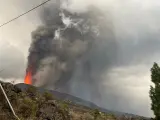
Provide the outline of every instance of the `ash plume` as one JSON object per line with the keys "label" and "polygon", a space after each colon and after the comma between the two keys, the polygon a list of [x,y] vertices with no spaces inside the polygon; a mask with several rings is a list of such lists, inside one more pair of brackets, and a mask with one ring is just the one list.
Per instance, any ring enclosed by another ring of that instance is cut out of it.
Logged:
{"label": "ash plume", "polygon": [[[56,48],[64,48],[64,43],[69,39],[65,40],[56,39],[60,37],[64,38],[63,31],[59,34],[60,29],[63,29],[67,26],[74,26],[77,22],[82,24],[81,20],[91,18],[96,24],[99,23],[99,30],[92,41],[87,50],[82,56],[75,60],[75,65],[70,64],[75,67],[73,69],[68,75],[65,80],[59,78],[61,72],[55,71],[55,65],[57,68],[59,62],[51,51],[51,55],[46,51],[47,54],[43,54],[44,51],[36,53],[37,50],[30,52],[28,66],[28,70],[31,70],[33,74],[34,85],[46,87],[50,89],[55,89],[60,90],[90,101],[94,102],[98,105],[106,108],[110,110],[120,111],[147,116],[152,117],[152,112],[150,109],[150,99],[148,94],[150,84],[150,69],[154,61],[159,63],[160,53],[160,31],[159,22],[160,4],[159,0],[150,1],[146,0],[139,1],[135,0],[125,0],[121,1],[117,0],[70,0],[72,4],[68,6],[64,5],[63,8],[63,13],[60,9],[60,3],[55,3],[55,0],[53,0],[44,6],[34,11],[10,25],[1,31],[0,48],[0,68],[4,68],[6,71],[1,74],[0,78],[5,81],[9,81],[17,79],[16,83],[23,81],[25,65],[25,58],[28,54],[27,50],[30,43],[30,32],[34,30],[38,25],[42,25],[36,30],[41,29],[41,34],[36,34],[43,37],[44,31],[52,31],[53,36],[49,38],[56,38],[55,43]],[[14,1],[14,7],[12,2],[2,1],[1,7],[5,12],[0,13],[1,19],[1,23],[8,21],[9,17],[13,17],[37,5],[42,1],[38,0],[30,1],[26,0],[21,1]],[[100,9],[103,9],[101,14],[96,10],[92,11],[87,6],[93,4]],[[97,22],[94,16],[105,14],[105,18]],[[43,42],[48,46],[53,46],[47,42]],[[73,24],[67,24],[71,19]],[[64,63],[61,68],[66,68]],[[62,16],[66,19],[62,21]],[[82,31],[79,26],[78,31]],[[33,47],[34,49],[34,42],[32,42]],[[74,31],[72,35],[76,35]],[[50,48],[46,46],[46,50]],[[56,26],[55,30],[52,29]],[[39,10],[41,10],[39,15]]]}
{"label": "ash plume", "polygon": [[[32,81],[33,85],[41,87],[45,87],[51,89],[58,89],[58,90],[72,93],[74,84],[78,80],[79,81],[85,83],[83,84],[88,84],[90,91],[94,91],[94,95],[100,96],[100,94],[97,87],[101,82],[100,76],[102,68],[106,69],[106,66],[100,66],[100,64],[97,65],[93,62],[97,59],[93,55],[98,51],[101,55],[101,49],[108,47],[111,50],[109,46],[114,44],[113,35],[112,31],[108,25],[113,25],[105,18],[107,18],[99,9],[93,6],[88,7],[87,11],[79,13],[69,11],[65,7],[61,6],[61,2],[55,2],[55,3],[47,6],[42,10],[40,15],[43,25],[39,27],[34,31],[32,33],[32,42],[29,50],[28,65],[28,69],[32,69]],[[101,44],[108,39],[108,46],[97,46]],[[111,64],[110,58],[105,61],[101,61]],[[89,93],[85,92],[91,95],[90,98],[91,100],[93,98],[92,93]],[[92,71],[93,67],[97,67],[96,71]],[[81,76],[77,76],[78,73]],[[100,69],[97,68],[100,67]]]}

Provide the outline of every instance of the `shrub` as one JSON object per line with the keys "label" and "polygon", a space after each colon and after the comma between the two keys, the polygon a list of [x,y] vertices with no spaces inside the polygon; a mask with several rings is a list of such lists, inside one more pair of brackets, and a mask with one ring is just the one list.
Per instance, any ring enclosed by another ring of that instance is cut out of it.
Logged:
{"label": "shrub", "polygon": [[37,92],[36,88],[32,86],[29,86],[27,90],[26,91],[27,94],[31,97],[35,97],[37,93]]}
{"label": "shrub", "polygon": [[23,117],[27,118],[32,116],[33,118],[35,116],[37,111],[38,107],[37,103],[32,100],[29,98],[24,98],[24,99],[20,105],[19,108],[19,112]]}
{"label": "shrub", "polygon": [[97,119],[100,114],[99,110],[97,109],[95,109],[93,114],[94,116],[94,120],[98,120]]}
{"label": "shrub", "polygon": [[52,100],[53,99],[53,95],[51,93],[47,92],[46,91],[43,95],[44,99],[48,101],[48,100]]}
{"label": "shrub", "polygon": [[63,102],[61,103],[60,104],[60,108],[64,111],[68,111],[69,108],[67,104]]}

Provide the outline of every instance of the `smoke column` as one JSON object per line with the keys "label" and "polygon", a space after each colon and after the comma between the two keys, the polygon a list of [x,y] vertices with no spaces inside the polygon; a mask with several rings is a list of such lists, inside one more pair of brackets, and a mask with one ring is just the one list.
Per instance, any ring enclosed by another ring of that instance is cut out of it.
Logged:
{"label": "smoke column", "polygon": [[[36,86],[43,87],[51,89],[57,89],[60,91],[67,92],[73,94],[78,94],[73,92],[75,83],[81,82],[82,88],[87,88],[86,92],[81,93],[86,99],[90,100],[94,98],[98,98],[98,102],[100,98],[100,92],[98,87],[101,82],[100,76],[102,68],[106,69],[106,66],[101,66],[99,63],[98,65],[94,63],[97,58],[94,58],[94,54],[101,53],[102,48],[107,47],[111,50],[113,49],[112,53],[115,51],[114,48],[109,48],[110,45],[114,44],[113,35],[111,28],[112,24],[109,20],[107,22],[107,16],[103,15],[101,11],[97,8],[93,6],[89,6],[85,12],[73,12],[68,9],[66,4],[55,1],[53,4],[47,6],[40,12],[40,16],[43,23],[43,25],[38,27],[35,31],[32,32],[32,42],[29,51],[28,62],[28,66],[27,70],[31,69],[32,75],[32,84]],[[98,46],[104,44],[102,43],[107,40],[109,45],[105,46]],[[110,58],[105,61],[100,61],[105,63],[111,64]],[[96,67],[96,71],[92,71],[93,67]]]}

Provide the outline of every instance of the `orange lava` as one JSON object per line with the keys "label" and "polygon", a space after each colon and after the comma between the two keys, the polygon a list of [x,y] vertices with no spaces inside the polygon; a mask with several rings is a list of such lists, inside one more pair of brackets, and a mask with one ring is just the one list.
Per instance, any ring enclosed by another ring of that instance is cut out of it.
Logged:
{"label": "orange lava", "polygon": [[31,70],[28,70],[25,77],[24,82],[26,84],[27,84],[31,85],[32,83],[32,77]]}

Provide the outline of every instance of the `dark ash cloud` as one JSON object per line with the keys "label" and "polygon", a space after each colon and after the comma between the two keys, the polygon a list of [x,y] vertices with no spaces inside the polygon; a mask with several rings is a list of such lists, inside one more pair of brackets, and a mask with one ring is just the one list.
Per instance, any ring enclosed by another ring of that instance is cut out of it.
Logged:
{"label": "dark ash cloud", "polygon": [[[63,86],[63,89],[57,89],[60,90],[65,91],[85,99],[90,100],[103,107],[110,109],[143,115],[151,117],[150,104],[148,93],[150,82],[150,73],[149,71],[154,61],[159,62],[160,55],[159,54],[160,49],[159,45],[159,18],[159,8],[160,4],[158,0],[152,1],[148,1],[144,0],[140,1],[131,0],[120,2],[117,0],[113,1],[107,0],[101,0],[97,1],[89,0],[72,0],[69,10],[72,14],[74,10],[80,14],[84,14],[84,18],[88,18],[85,15],[88,6],[92,4],[105,11],[105,21],[100,23],[104,25],[101,30],[102,35],[92,43],[91,47],[78,62],[74,63],[74,68],[71,68],[71,76],[67,76],[70,80],[66,83],[65,88],[60,81],[58,85]],[[28,54],[25,50],[29,47],[30,41],[30,32],[37,27],[33,24],[42,23],[42,27],[38,28],[40,33],[36,36],[49,33],[51,36],[50,30],[54,32],[52,24],[59,24],[59,17],[55,8],[51,7],[53,4],[49,3],[43,7],[25,17],[28,19],[24,22],[15,22],[16,25],[11,27],[16,29],[9,29],[10,27],[3,29],[2,35],[6,38],[14,39],[11,43],[19,45],[17,50],[10,50],[14,51],[15,57],[11,57],[9,50],[0,51],[0,56],[4,59],[0,61],[0,65],[6,64],[7,59],[12,59],[12,64],[18,65],[17,61],[22,64],[22,58],[19,51],[23,51],[23,53]],[[46,66],[44,72],[41,68],[36,77],[40,77],[52,81],[55,81],[51,78],[56,76],[53,73],[58,77],[53,79],[58,79],[60,74],[56,73],[52,67]],[[52,55],[44,59],[39,62],[52,65],[57,64],[61,66],[61,69],[65,70],[66,64],[61,62],[59,63],[56,58]],[[21,7],[24,11],[40,3],[42,1],[36,0],[31,3],[27,1],[16,3],[23,6]],[[3,77],[7,78],[19,76],[23,76],[22,73],[14,76],[8,71],[9,75],[3,75]],[[33,23],[26,26],[25,29],[17,29],[17,26],[25,25],[21,23]],[[6,15],[17,15],[15,14],[4,14],[2,10],[1,14],[2,18],[10,18]],[[84,47],[83,44],[75,42],[76,46],[81,44],[80,48]],[[15,10],[12,5],[8,7],[12,8],[14,12]],[[18,35],[20,32],[28,34]],[[75,52],[75,46],[71,49]],[[61,55],[66,57],[67,55],[62,54],[62,50]],[[46,83],[46,81],[42,81],[39,83]],[[40,10],[41,15],[37,16]],[[70,16],[68,12],[64,14]],[[26,66],[22,65],[24,70]],[[6,2],[7,6],[10,3]],[[15,37],[16,33],[18,37]],[[66,65],[70,67],[70,64]],[[2,9],[3,5],[0,9]],[[65,45],[69,43],[65,43]],[[19,68],[17,68],[19,72]]]}

